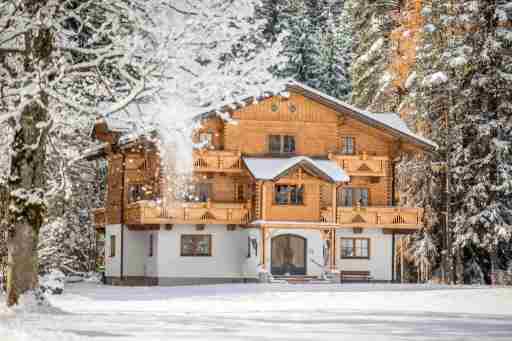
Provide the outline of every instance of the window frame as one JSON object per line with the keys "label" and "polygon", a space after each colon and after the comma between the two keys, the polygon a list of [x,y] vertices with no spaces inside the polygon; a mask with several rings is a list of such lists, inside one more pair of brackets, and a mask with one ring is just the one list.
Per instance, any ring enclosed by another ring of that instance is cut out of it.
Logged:
{"label": "window frame", "polygon": [[[367,259],[369,260],[371,256],[371,243],[370,238],[364,237],[341,237],[340,240],[340,259]],[[367,254],[368,255],[364,256],[360,254],[358,256],[357,252],[358,248],[360,250],[366,249],[362,247],[357,248],[356,243],[356,241],[366,242],[366,246]],[[353,251],[354,256],[348,256],[344,254],[345,245],[344,247],[344,241],[351,241],[351,248]]]}
{"label": "window frame", "polygon": [[[129,185],[128,183],[127,199],[127,203],[133,203],[138,201],[145,200],[146,196],[145,197],[144,184],[142,183],[130,183]],[[134,193],[138,193],[140,194],[137,198]],[[135,189],[133,188],[137,188],[137,192],[133,190]]]}
{"label": "window frame", "polygon": [[[366,193],[366,203],[361,203],[361,207],[368,207],[371,205],[370,196],[370,187],[342,187],[340,190],[341,193],[339,199],[337,202],[338,207],[353,207],[357,207],[356,194],[356,190],[360,191],[359,197],[361,198],[363,197],[362,193]],[[351,205],[347,206],[345,200],[342,199],[349,197],[350,196]],[[350,193],[349,196],[343,193]]]}
{"label": "window frame", "polygon": [[[341,149],[341,154],[344,155],[356,155],[356,141],[355,137],[351,136],[342,136],[341,138],[342,142]],[[351,142],[351,152],[348,151],[347,148],[348,145],[347,142],[349,139]]]}
{"label": "window frame", "polygon": [[[212,255],[212,235],[210,234],[182,234],[180,238],[180,257],[211,257]],[[187,238],[203,238],[206,237],[208,241],[208,254],[189,253],[185,253],[184,250],[184,239]]]}
{"label": "window frame", "polygon": [[149,235],[149,248],[148,257],[152,258],[154,255],[154,237],[152,233],[150,234]]}
{"label": "window frame", "polygon": [[[198,138],[200,144],[204,144],[203,143],[205,144],[201,146],[204,148],[210,148],[214,145],[213,144],[214,133],[210,131],[206,131],[204,132],[200,132]],[[205,139],[204,141],[203,137],[207,137],[206,139],[207,143],[204,143]]]}
{"label": "window frame", "polygon": [[[301,206],[305,205],[304,201],[305,189],[305,185],[293,184],[275,184],[273,191],[273,204],[281,206]],[[287,199],[285,203],[282,203],[277,200],[277,196],[279,192],[277,187],[295,187],[295,190],[292,190],[286,193]],[[300,202],[293,202],[292,199],[294,196],[296,199],[301,198]],[[300,189],[302,193],[299,195]]]}
{"label": "window frame", "polygon": [[[276,155],[288,155],[296,153],[296,136],[288,134],[283,135],[277,134],[270,134],[267,139],[268,141],[268,153]],[[277,142],[276,139],[277,137],[279,140],[279,150],[275,150],[274,148]],[[293,150],[288,150],[289,146],[293,146]]]}
{"label": "window frame", "polygon": [[116,257],[116,235],[111,234],[109,240],[109,249],[110,247],[109,257],[112,258]]}

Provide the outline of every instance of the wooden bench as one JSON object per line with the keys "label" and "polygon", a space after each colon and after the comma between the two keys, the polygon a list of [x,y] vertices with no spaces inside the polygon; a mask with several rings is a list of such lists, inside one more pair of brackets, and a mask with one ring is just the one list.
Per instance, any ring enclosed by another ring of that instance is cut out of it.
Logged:
{"label": "wooden bench", "polygon": [[369,282],[372,278],[369,271],[341,271],[340,274],[340,283],[343,283],[348,280],[351,281],[364,281]]}

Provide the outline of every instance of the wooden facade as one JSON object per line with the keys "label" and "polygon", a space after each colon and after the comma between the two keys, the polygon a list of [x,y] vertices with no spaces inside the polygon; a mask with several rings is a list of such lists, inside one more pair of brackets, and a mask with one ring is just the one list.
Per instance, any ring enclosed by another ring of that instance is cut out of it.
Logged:
{"label": "wooden facade", "polygon": [[[212,114],[200,116],[201,126],[193,136],[195,142],[202,143],[201,147],[193,151],[193,179],[190,184],[196,187],[196,197],[185,202],[168,199],[169,183],[157,151],[143,138],[129,144],[118,144],[118,135],[108,135],[108,127],[102,122],[95,128],[95,137],[108,144],[102,152],[108,162],[108,179],[106,207],[94,211],[95,222],[99,228],[112,224],[124,224],[131,228],[143,229],[176,224],[222,224],[266,228],[273,226],[323,229],[370,228],[414,230],[421,226],[422,209],[397,207],[394,195],[394,160],[403,152],[421,152],[435,148],[420,138],[416,138],[365,116],[349,106],[344,106],[307,89],[291,86],[286,96],[277,95],[255,101],[230,112],[232,119],[226,122]],[[349,181],[331,181],[300,165],[287,169],[275,179],[261,179],[250,172],[243,161],[245,157],[282,159],[295,156],[306,156],[312,159],[330,161],[349,175]],[[276,190],[300,190],[300,199],[293,197],[294,202],[280,202]]]}

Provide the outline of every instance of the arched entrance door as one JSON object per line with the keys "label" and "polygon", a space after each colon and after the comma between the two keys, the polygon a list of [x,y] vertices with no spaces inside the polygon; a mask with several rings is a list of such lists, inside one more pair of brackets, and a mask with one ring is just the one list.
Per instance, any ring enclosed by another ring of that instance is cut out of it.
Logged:
{"label": "arched entrance door", "polygon": [[274,275],[306,275],[306,239],[300,236],[289,234],[285,234],[272,238],[271,243],[271,273]]}

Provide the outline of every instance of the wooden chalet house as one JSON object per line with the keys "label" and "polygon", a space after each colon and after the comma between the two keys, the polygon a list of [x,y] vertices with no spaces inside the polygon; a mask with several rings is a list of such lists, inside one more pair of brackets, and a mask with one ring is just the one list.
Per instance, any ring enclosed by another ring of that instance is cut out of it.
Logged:
{"label": "wooden chalet house", "polygon": [[193,151],[193,163],[195,194],[192,201],[166,202],[158,151],[154,144],[142,136],[135,139],[122,139],[127,129],[117,127],[106,119],[98,119],[93,132],[94,137],[104,142],[103,146],[86,158],[105,158],[108,164],[106,207],[93,211],[97,228],[105,231],[105,269],[108,283],[156,284],[161,285],[257,281],[261,274],[319,276],[324,273],[355,272],[369,273],[373,280],[390,281],[395,278],[394,244],[397,236],[417,230],[422,224],[422,210],[414,207],[396,207],[394,197],[394,161],[400,153],[420,153],[433,151],[436,147],[432,142],[413,133],[395,113],[368,113],[301,84],[290,83],[285,96],[275,95],[229,110],[230,120],[226,121],[214,114],[204,114],[195,118],[202,123],[193,138],[203,142],[203,147]]}

